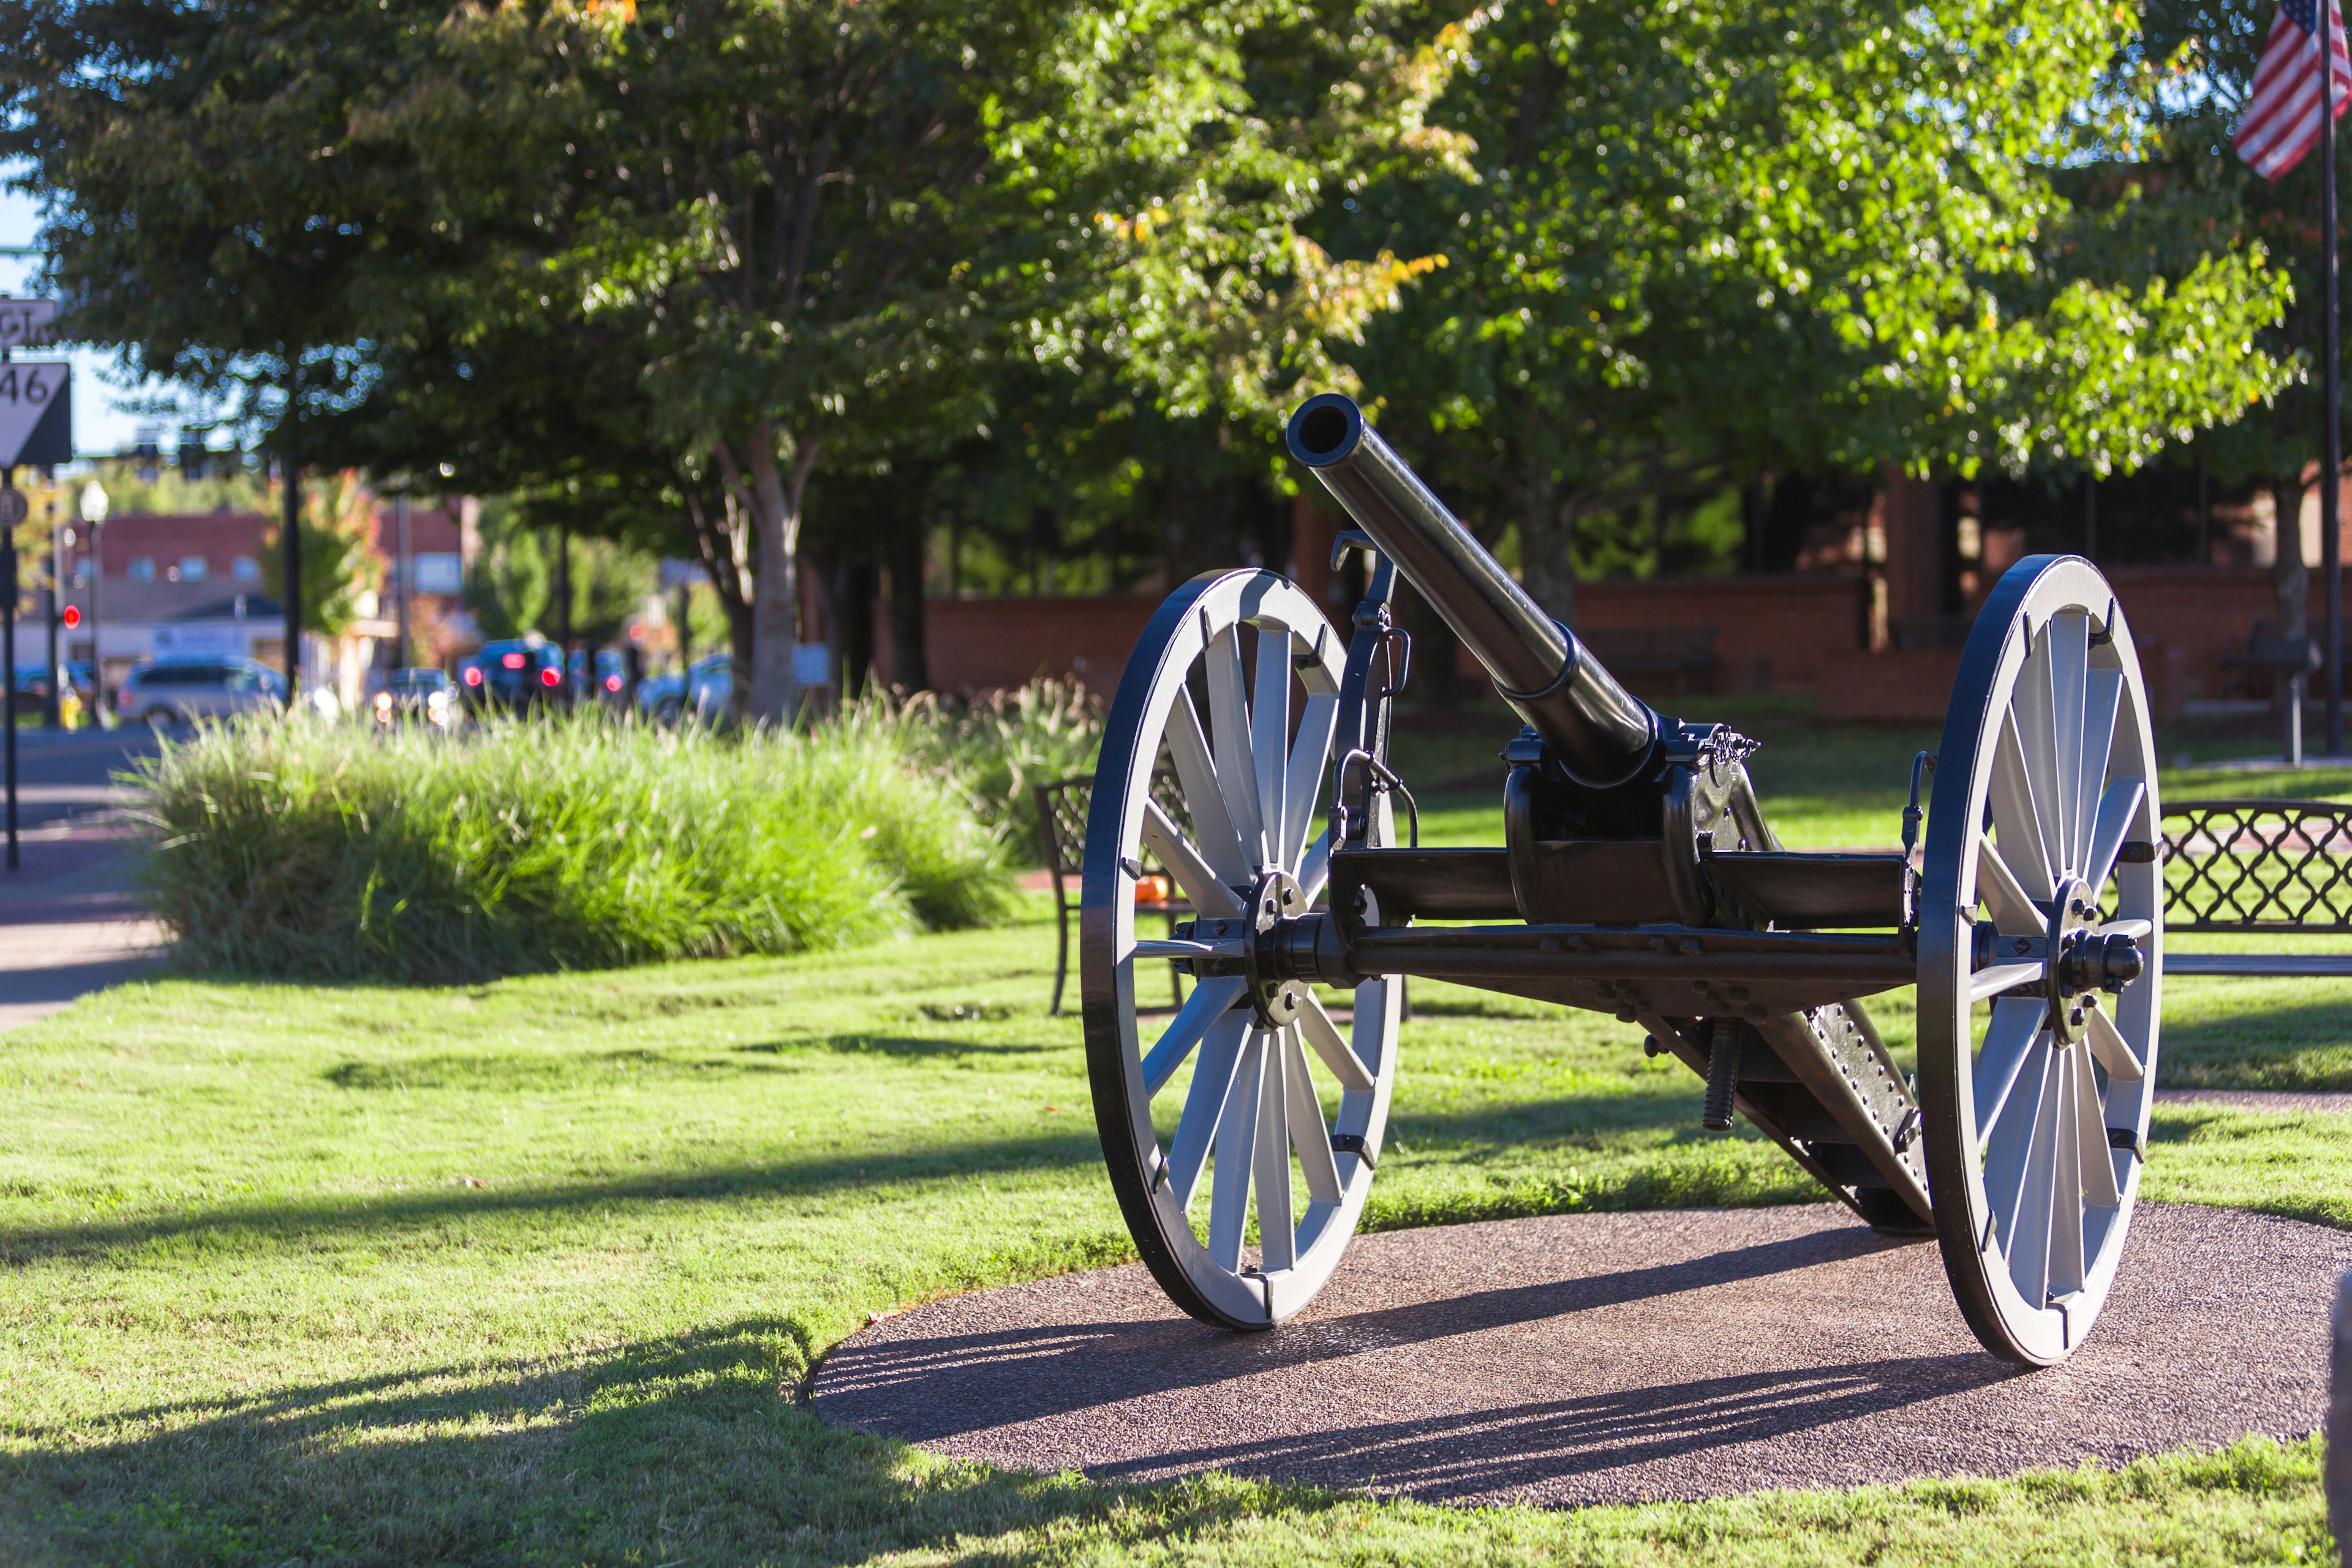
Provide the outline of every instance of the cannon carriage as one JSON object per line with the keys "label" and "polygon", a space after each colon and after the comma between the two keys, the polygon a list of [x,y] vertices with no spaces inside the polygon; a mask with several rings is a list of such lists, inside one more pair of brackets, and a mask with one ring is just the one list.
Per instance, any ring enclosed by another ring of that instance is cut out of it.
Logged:
{"label": "cannon carriage", "polygon": [[[1174,594],[1146,628],[1112,704],[1088,821],[1078,931],[1083,1013],[1094,1105],[1112,1184],[1143,1260],[1178,1307],[1215,1325],[1264,1329],[1300,1311],[1331,1278],[1375,1178],[1400,1053],[1402,982],[1422,976],[1592,1009],[1623,1020],[1703,1079],[1700,1115],[1718,1130],[1743,1115],[1871,1226],[1937,1238],[1961,1311],[1990,1352],[2018,1363],[2052,1363],[2081,1343],[2112,1284],[2139,1181],[2159,1024],[2162,910],[2153,733],[2127,625],[2098,570],[2078,557],[2032,557],[2001,578],[1970,633],[1937,752],[1915,763],[1900,853],[1789,851],[1776,840],[1744,765],[1755,744],[1724,725],[1667,718],[1634,697],[1526,595],[1341,395],[1323,395],[1292,416],[1288,448],[1345,509],[1371,563],[1367,593],[1343,632],[1297,586],[1262,569],[1205,574]],[[1484,848],[1421,848],[1410,786],[1389,766],[1387,725],[1410,648],[1389,609],[1402,573],[1475,657],[1525,726],[1505,743],[1504,845]],[[1917,985],[1917,1072],[1901,1072],[1864,1006],[1872,994]],[[1137,936],[1136,888],[1163,868],[1197,914],[1167,940]],[[1165,963],[1194,977],[1185,1004],[1158,1027],[1137,1004],[1140,979]],[[1317,991],[1349,996],[1344,1022]]]}

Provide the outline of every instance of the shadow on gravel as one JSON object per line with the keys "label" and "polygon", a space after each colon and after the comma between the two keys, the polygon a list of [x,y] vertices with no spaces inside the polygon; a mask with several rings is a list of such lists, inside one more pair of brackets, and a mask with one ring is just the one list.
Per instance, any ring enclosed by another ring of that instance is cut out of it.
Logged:
{"label": "shadow on gravel", "polygon": [[[1870,1256],[1909,1246],[1857,1226],[1743,1247],[1678,1263],[1464,1294],[1378,1311],[1306,1318],[1274,1334],[1234,1334],[1184,1319],[1109,1320],[1045,1333],[1024,1330],[850,1346],[827,1364],[824,1393],[856,1406],[888,1405],[891,1431],[918,1442],[1223,1382],[1230,1378],[1435,1341]],[[2003,1375],[2010,1370],[1975,1356],[1951,1358]]]}

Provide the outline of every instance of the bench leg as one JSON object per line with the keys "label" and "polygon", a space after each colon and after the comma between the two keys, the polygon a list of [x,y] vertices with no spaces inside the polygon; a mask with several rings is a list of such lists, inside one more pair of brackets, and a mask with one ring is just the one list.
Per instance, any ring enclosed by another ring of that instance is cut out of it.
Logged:
{"label": "bench leg", "polygon": [[1048,1016],[1059,1016],[1067,971],[1069,908],[1062,889],[1060,878],[1057,873],[1055,879],[1057,908],[1057,949],[1056,968]]}

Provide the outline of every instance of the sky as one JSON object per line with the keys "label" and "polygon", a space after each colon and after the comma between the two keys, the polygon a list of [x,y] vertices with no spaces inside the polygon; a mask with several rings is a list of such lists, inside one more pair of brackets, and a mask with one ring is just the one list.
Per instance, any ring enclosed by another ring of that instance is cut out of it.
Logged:
{"label": "sky", "polygon": [[[139,395],[116,355],[70,349],[33,351],[41,359],[67,358],[72,364],[74,435],[77,452],[86,455],[111,454],[131,444],[142,427],[160,426],[166,449],[176,441],[176,423],[125,405]],[[34,197],[13,191],[0,191],[0,247],[26,247],[36,242],[39,226],[38,204]],[[34,257],[0,255],[0,294],[24,298],[40,262]],[[164,390],[159,384],[146,384],[147,396]]]}

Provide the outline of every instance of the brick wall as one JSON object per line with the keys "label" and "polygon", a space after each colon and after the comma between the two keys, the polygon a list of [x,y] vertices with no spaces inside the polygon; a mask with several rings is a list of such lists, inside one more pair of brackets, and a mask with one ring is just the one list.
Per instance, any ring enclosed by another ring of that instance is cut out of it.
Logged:
{"label": "brick wall", "polygon": [[[1861,648],[1861,582],[1856,578],[1811,574],[1766,577],[1600,582],[1579,587],[1577,625],[1586,628],[1714,626],[1717,632],[1713,685],[1717,692],[1818,691],[1825,716],[1903,721],[1940,720],[1958,660],[1958,649],[1891,649],[1873,656]],[[1138,595],[1087,598],[933,600],[928,607],[931,674],[943,689],[966,691],[1022,683],[1035,674],[1078,675],[1098,691],[1109,692],[1160,597]],[[2267,569],[2145,567],[2116,569],[2109,574],[2133,626],[2158,712],[2174,712],[2182,700],[2237,694],[2243,683],[2222,664],[2223,655],[2242,648],[2252,623],[2272,611]],[[2315,572],[2309,614],[2316,629],[2323,613]],[[1462,668],[1475,678],[1476,667],[1465,653]],[[1643,694],[1664,700],[1669,685]]]}

